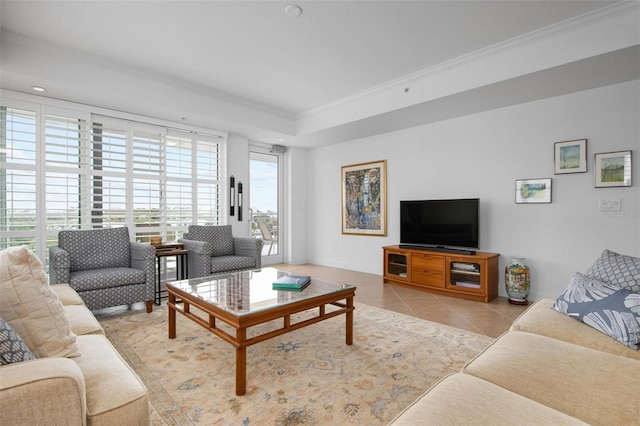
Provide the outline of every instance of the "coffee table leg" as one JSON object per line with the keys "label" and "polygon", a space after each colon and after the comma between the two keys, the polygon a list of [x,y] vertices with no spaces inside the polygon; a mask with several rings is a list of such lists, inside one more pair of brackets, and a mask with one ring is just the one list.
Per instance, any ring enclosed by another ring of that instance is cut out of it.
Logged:
{"label": "coffee table leg", "polygon": [[245,344],[246,338],[246,329],[237,329],[237,336],[236,340],[239,345],[236,349],[236,395],[240,396],[246,394],[246,348]]}
{"label": "coffee table leg", "polygon": [[353,305],[353,297],[349,297],[346,301],[347,301],[347,308],[351,310],[346,313],[346,345],[352,345],[353,341],[353,309],[352,311]]}
{"label": "coffee table leg", "polygon": [[172,339],[176,337],[176,311],[174,307],[175,306],[176,298],[174,294],[168,293],[168,327],[169,339]]}

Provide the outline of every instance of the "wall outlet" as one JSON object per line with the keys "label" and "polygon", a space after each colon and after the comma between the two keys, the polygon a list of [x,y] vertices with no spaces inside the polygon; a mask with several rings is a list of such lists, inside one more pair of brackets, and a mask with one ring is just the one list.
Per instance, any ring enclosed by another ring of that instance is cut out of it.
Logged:
{"label": "wall outlet", "polygon": [[620,211],[621,209],[621,200],[619,199],[615,199],[613,200],[598,200],[598,210],[603,212],[616,211]]}

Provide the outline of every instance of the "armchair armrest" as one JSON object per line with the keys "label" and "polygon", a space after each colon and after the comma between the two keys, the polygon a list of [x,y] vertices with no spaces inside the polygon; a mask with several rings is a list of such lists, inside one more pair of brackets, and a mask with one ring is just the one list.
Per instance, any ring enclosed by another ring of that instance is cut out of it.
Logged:
{"label": "armchair armrest", "polygon": [[81,370],[75,362],[67,358],[41,358],[36,360],[0,366],[0,424],[39,424],[45,421],[50,424],[82,425],[86,423],[86,391],[84,379]]}
{"label": "armchair armrest", "polygon": [[49,258],[50,264],[50,277],[49,275],[50,284],[63,283],[69,283],[70,269],[71,265],[70,254],[65,250],[57,246],[52,246],[49,248],[50,260]]}
{"label": "armchair armrest", "polygon": [[190,256],[192,253],[197,254],[205,255],[211,258],[213,251],[212,245],[208,242],[195,240],[183,239],[185,238],[179,240],[182,244],[183,242],[185,250],[189,250]]}
{"label": "armchair armrest", "polygon": [[234,254],[240,256],[245,256],[254,258],[256,261],[256,269],[261,269],[261,253],[264,240],[250,237],[234,237]]}
{"label": "armchair armrest", "polygon": [[189,278],[195,278],[211,275],[211,259],[213,251],[213,247],[209,242],[185,239],[183,238],[178,241],[184,244],[183,248],[189,251],[187,258]]}
{"label": "armchair armrest", "polygon": [[155,248],[148,244],[134,242],[130,242],[130,248],[131,258],[130,263],[132,268],[145,271],[145,274],[147,287],[146,294],[146,300],[153,300],[155,295]]}

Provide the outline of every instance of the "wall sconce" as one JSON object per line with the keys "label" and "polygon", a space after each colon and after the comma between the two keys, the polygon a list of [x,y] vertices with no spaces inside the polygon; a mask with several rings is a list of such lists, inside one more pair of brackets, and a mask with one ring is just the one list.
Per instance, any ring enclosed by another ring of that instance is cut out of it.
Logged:
{"label": "wall sconce", "polygon": [[231,175],[230,178],[230,193],[229,197],[230,207],[230,216],[234,216],[235,212],[234,213],[235,193],[235,179],[233,175]]}
{"label": "wall sconce", "polygon": [[242,216],[243,212],[242,206],[243,202],[243,189],[242,182],[238,182],[238,221],[242,221],[243,220]]}

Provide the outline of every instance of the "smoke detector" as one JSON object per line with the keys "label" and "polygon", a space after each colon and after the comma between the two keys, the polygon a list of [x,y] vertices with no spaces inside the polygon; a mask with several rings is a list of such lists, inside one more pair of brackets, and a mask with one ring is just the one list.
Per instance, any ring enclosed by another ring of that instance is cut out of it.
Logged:
{"label": "smoke detector", "polygon": [[301,15],[302,14],[302,10],[300,6],[296,5],[289,5],[285,7],[285,12],[288,16],[292,17],[296,17]]}

